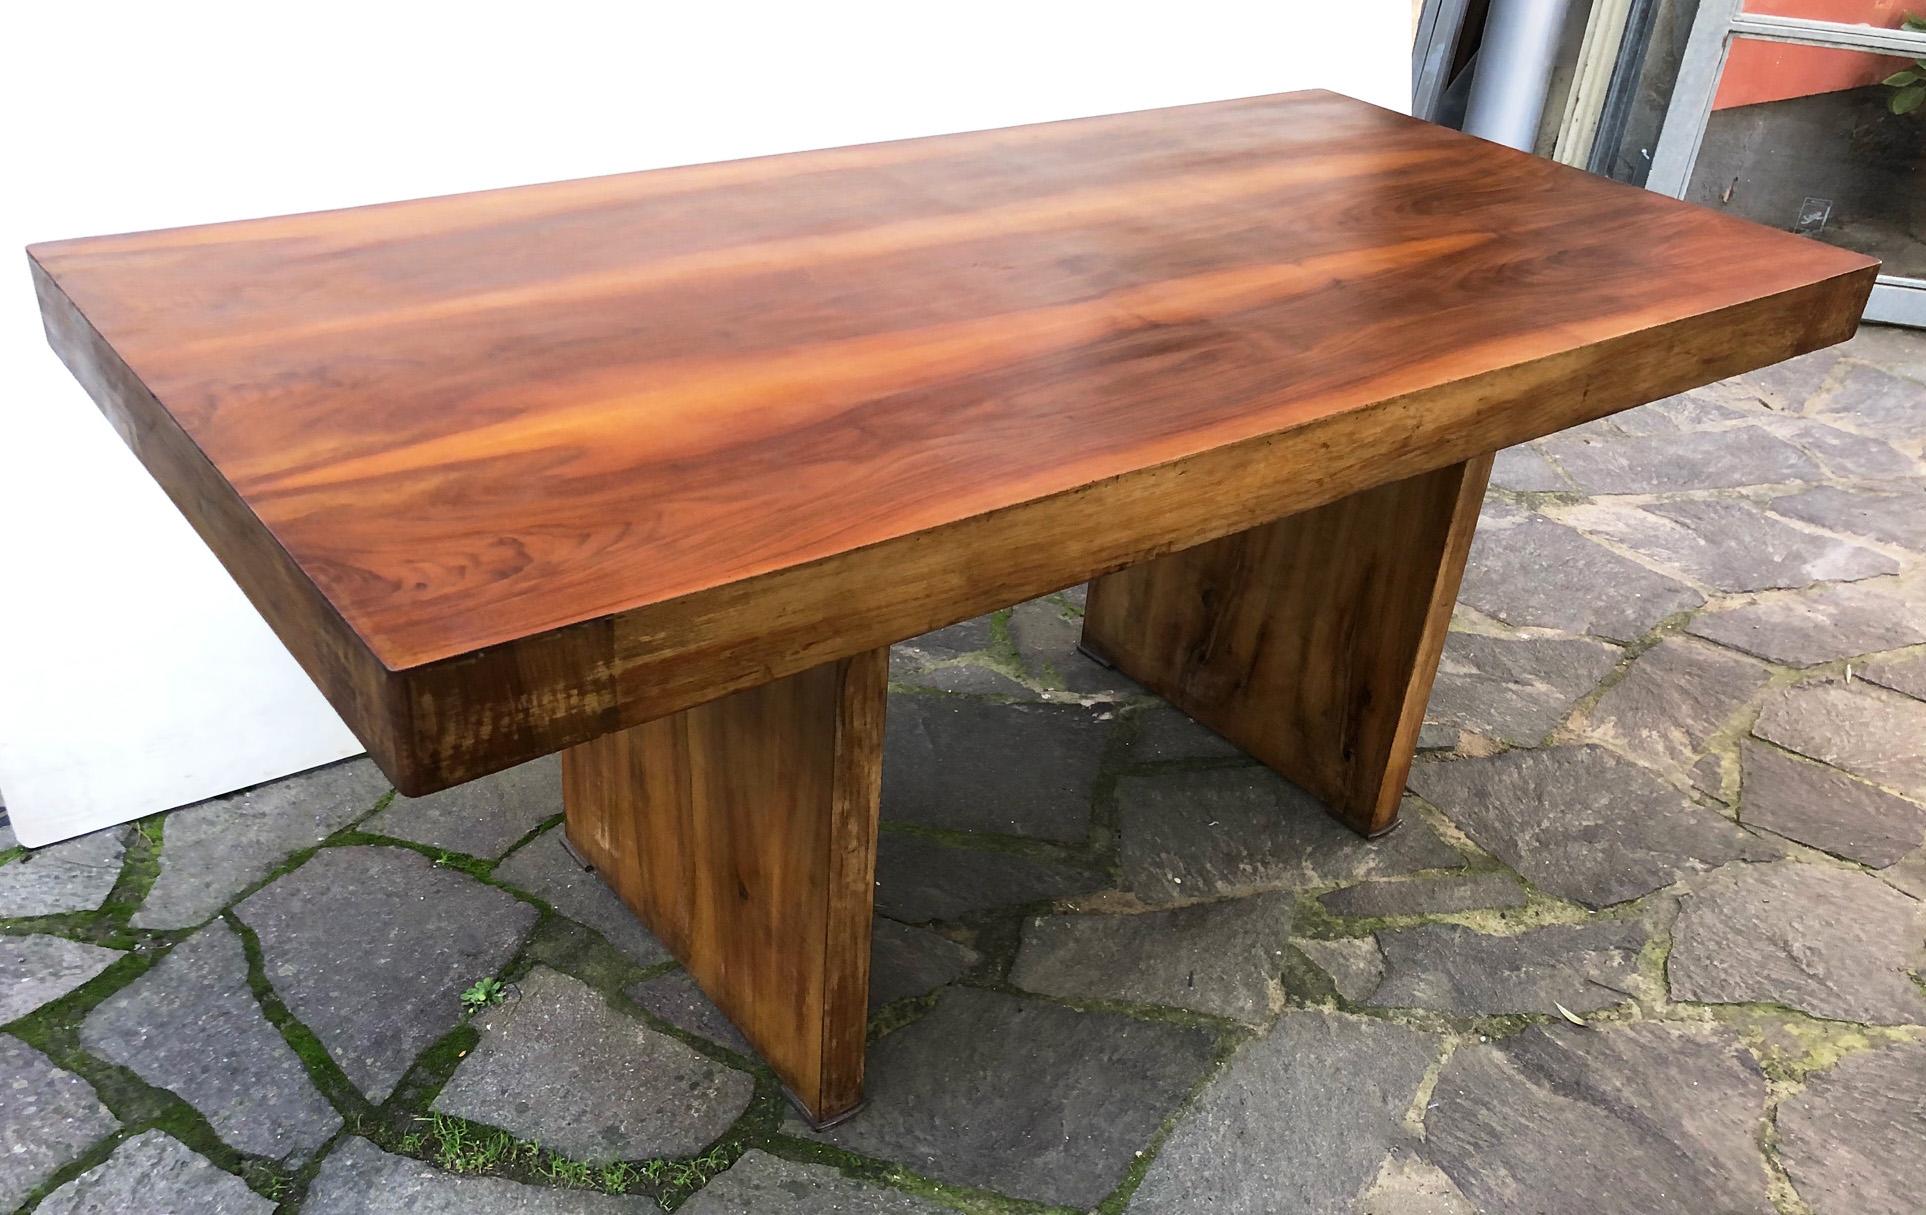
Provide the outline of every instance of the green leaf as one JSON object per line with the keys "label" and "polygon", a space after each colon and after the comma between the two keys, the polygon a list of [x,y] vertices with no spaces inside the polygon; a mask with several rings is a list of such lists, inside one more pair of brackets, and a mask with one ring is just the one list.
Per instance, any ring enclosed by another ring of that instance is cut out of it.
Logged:
{"label": "green leaf", "polygon": [[1889,100],[1889,109],[1893,114],[1902,115],[1918,109],[1926,99],[1926,84],[1907,86],[1895,93]]}
{"label": "green leaf", "polygon": [[1881,81],[1882,85],[1896,88],[1911,85],[1921,80],[1921,73],[1913,69],[1906,69],[1892,75]]}

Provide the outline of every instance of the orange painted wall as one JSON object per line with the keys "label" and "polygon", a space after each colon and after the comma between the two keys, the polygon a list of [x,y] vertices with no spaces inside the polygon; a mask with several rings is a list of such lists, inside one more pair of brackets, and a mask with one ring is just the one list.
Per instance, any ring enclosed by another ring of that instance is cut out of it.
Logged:
{"label": "orange painted wall", "polygon": [[[1906,66],[1908,61],[1877,55],[1735,38],[1713,103],[1716,110],[1854,88],[1877,82]],[[1745,0],[1743,8],[1747,13],[1797,17],[1889,28],[1897,28],[1908,12],[1908,0]],[[1926,0],[1910,0],[1911,10],[1926,18]]]}

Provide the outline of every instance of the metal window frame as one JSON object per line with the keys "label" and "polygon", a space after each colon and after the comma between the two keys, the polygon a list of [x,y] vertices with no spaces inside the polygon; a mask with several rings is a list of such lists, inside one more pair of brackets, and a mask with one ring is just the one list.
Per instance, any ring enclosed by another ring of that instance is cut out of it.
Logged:
{"label": "metal window frame", "polygon": [[[1926,59],[1926,31],[1895,30],[1800,18],[1742,13],[1742,0],[1701,0],[1654,154],[1646,188],[1675,197],[1684,197],[1711,116],[1713,99],[1735,37]],[[1863,319],[1926,328],[1926,279],[1881,274]]]}

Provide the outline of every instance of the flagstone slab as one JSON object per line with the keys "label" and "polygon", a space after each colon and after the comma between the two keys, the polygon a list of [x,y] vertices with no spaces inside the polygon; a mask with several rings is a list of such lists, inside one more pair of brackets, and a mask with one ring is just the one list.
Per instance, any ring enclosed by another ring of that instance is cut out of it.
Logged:
{"label": "flagstone slab", "polygon": [[522,846],[492,871],[492,878],[548,902],[558,913],[592,929],[639,966],[651,966],[669,959],[669,952],[597,874],[577,861],[564,846],[563,827],[558,824]]}
{"label": "flagstone slab", "polygon": [[0,1209],[11,1210],[60,1169],[81,1157],[92,1145],[118,1129],[119,1123],[84,1079],[55,1065],[46,1056],[12,1036],[0,1034],[0,1146]]}
{"label": "flagstone slab", "polygon": [[1786,861],[1773,865],[1733,865],[1691,885],[1675,927],[1667,972],[1673,999],[1705,1003],[1766,1003],[1786,1005],[1822,1018],[1878,1024],[1926,1024],[1926,994],[1912,981],[1911,972],[1926,973],[1926,906],[1862,871]]}
{"label": "flagstone slab", "polygon": [[[1537,515],[1517,517],[1500,514],[1478,529],[1459,594],[1461,601],[1494,618],[1516,627],[1545,627],[1628,642],[1641,637],[1666,616],[1701,605],[1704,596],[1684,583],[1620,556],[1572,528]],[[1613,588],[1610,595],[1599,594],[1601,587]]]}
{"label": "flagstone slab", "polygon": [[1476,1211],[1448,1175],[1421,1157],[1409,1146],[1399,1145],[1386,1159],[1356,1208],[1358,1215],[1477,1215]]}
{"label": "flagstone slab", "polygon": [[1881,579],[1829,585],[1799,592],[1771,596],[1734,607],[1704,611],[1686,625],[1690,633],[1774,662],[1801,667],[1926,642],[1926,580]]}
{"label": "flagstone slab", "polygon": [[563,811],[560,759],[553,754],[419,799],[397,795],[391,804],[364,825],[368,831],[481,858],[497,858],[536,827]]}
{"label": "flagstone slab", "polygon": [[223,922],[215,921],[176,946],[153,967],[91,1010],[80,1028],[81,1041],[91,1053],[129,1069],[151,1085],[174,1092],[204,1116],[216,1134],[235,1149],[274,1159],[304,1160],[336,1131],[342,1120],[312,1084],[299,1057],[266,1018],[249,988],[247,962],[240,938]]}
{"label": "flagstone slab", "polygon": [[1805,531],[1773,518],[1752,503],[1728,498],[1649,502],[1640,506],[1606,500],[1561,510],[1558,518],[1588,535],[1603,538],[1714,589],[1731,592],[1804,587],[1815,582],[1853,580],[1898,572],[1899,564],[1894,558],[1850,541]]}
{"label": "flagstone slab", "polygon": [[1121,865],[1127,887],[1151,903],[1240,895],[1441,868],[1463,868],[1465,858],[1446,843],[1419,813],[1407,811],[1395,832],[1368,841],[1334,819],[1317,800],[1263,768],[1242,767],[1128,776],[1117,783]]}
{"label": "flagstone slab", "polygon": [[200,925],[298,851],[317,844],[371,810],[390,789],[389,782],[369,760],[358,759],[319,768],[281,780],[169,812],[164,819],[159,874],[132,922],[143,928],[176,929]]}
{"label": "flagstone slab", "polygon": [[461,1019],[460,993],[480,978],[500,972],[535,922],[536,909],[509,894],[401,847],[324,848],[306,863],[240,902],[235,913],[259,936],[267,979],[292,1014],[313,1032],[347,1076],[370,1100],[384,1101],[417,1056]]}
{"label": "flagstone slab", "polygon": [[1539,1026],[1502,1040],[1463,1046],[1447,1061],[1424,1115],[1426,1151],[1480,1211],[1494,1215],[1695,1215],[1772,1215],[1767,1173],[1757,1145],[1765,1118],[1766,1080],[1734,1035],[1722,1029],[1646,1022],[1614,1027]]}
{"label": "flagstone slab", "polygon": [[1920,470],[1918,462],[1886,441],[1808,419],[1773,419],[1765,424],[1770,430],[1815,458],[1835,477],[1853,479],[1891,478],[1917,475]]}
{"label": "flagstone slab", "polygon": [[[1771,499],[1770,508],[1773,512],[1832,530],[1926,552],[1926,481],[1895,482],[1875,487],[1816,486],[1798,493]],[[1921,405],[1921,413],[1926,415],[1926,405]]]}
{"label": "flagstone slab", "polygon": [[912,923],[947,920],[997,908],[1066,898],[1099,890],[1109,885],[1104,875],[1083,866],[1020,853],[953,846],[913,834],[885,831],[878,838],[876,909],[893,918]]}
{"label": "flagstone slab", "polygon": [[878,915],[873,922],[868,1006],[872,1012],[898,1000],[920,997],[962,976],[980,960],[975,951],[928,929],[910,926]]}
{"label": "flagstone slab", "polygon": [[1174,1129],[1130,1201],[1130,1212],[1217,1211],[1230,1212],[1345,1211],[1374,1178],[1391,1147],[1409,1141],[1402,1121],[1428,1068],[1439,1058],[1442,1042],[1436,1036],[1386,1021],[1319,1011],[1292,1011],[1279,1018],[1268,1033],[1243,1045]]}
{"label": "flagstone slab", "polygon": [[1112,699],[1146,694],[1142,686],[1119,671],[1096,661],[1077,649],[1082,636],[1082,618],[1049,599],[1038,599],[1014,607],[1009,618],[1010,635],[1026,671],[1035,681],[1085,696],[1099,696]]}
{"label": "flagstone slab", "polygon": [[1742,746],[1742,820],[1812,847],[1878,868],[1886,868],[1926,844],[1926,807],[1876,788],[1829,767],[1799,759],[1749,739]]}
{"label": "flagstone slab", "polygon": [[883,819],[958,830],[1029,836],[1080,843],[1089,831],[1096,775],[1115,722],[1111,711],[1078,705],[998,704],[950,696],[894,695],[889,698],[885,735],[881,812]]}
{"label": "flagstone slab", "polygon": [[1336,915],[1365,918],[1438,915],[1488,908],[1516,908],[1528,902],[1527,890],[1515,876],[1498,870],[1456,875],[1402,879],[1376,879],[1331,891],[1319,896],[1319,902]]}
{"label": "flagstone slab", "polygon": [[[989,1189],[1017,1198],[1089,1208],[1108,1194],[1209,1067],[1215,1051],[1215,1037],[1202,1029],[1094,1012],[967,987],[945,989],[932,1012],[870,1044],[865,1083],[869,1104],[860,1116],[813,1136],[833,1145],[951,1183]],[[788,1129],[807,1134],[793,1119]]]}
{"label": "flagstone slab", "polygon": [[10,1023],[86,984],[125,955],[121,951],[78,942],[51,935],[35,934],[19,936],[0,936],[0,1024]]}
{"label": "flagstone slab", "polygon": [[756,1052],[726,1015],[704,994],[691,976],[680,970],[674,970],[630,985],[625,990],[626,995],[644,1009],[679,1029],[710,1041],[746,1057],[756,1057]]}
{"label": "flagstone slab", "polygon": [[953,1208],[872,1183],[854,1180],[829,1167],[789,1161],[752,1148],[678,1209],[684,1215],[953,1215]]}
{"label": "flagstone slab", "polygon": [[302,1206],[303,1215],[660,1215],[655,1200],[636,1194],[618,1196],[520,1183],[503,1178],[454,1176],[410,1158],[386,1153],[364,1138],[348,1137],[325,1159]]}
{"label": "flagstone slab", "polygon": [[1411,788],[1439,808],[1476,843],[1541,890],[1595,907],[1624,902],[1736,859],[1766,859],[1783,851],[1717,814],[1697,806],[1639,766],[1592,744],[1448,761],[1421,761],[1413,766]]}
{"label": "flagstone slab", "polygon": [[1573,487],[1537,446],[1527,443],[1500,450],[1494,458],[1490,479],[1492,485],[1516,491],[1568,491]]}
{"label": "flagstone slab", "polygon": [[29,851],[0,866],[0,919],[89,911],[101,907],[119,879],[130,829],[124,826],[102,830]]}
{"label": "flagstone slab", "polygon": [[749,1075],[722,1065],[613,1007],[603,996],[574,978],[539,965],[518,983],[518,994],[476,1019],[481,1038],[434,1100],[434,1110],[498,1127],[578,1161],[599,1163],[698,1154],[722,1135],[746,1109],[755,1091]]}
{"label": "flagstone slab", "polygon": [[1176,709],[1163,705],[1153,705],[1131,717],[1135,730],[1124,750],[1126,762],[1136,764],[1191,760],[1243,758],[1244,753],[1231,742]]}
{"label": "flagstone slab", "polygon": [[1778,410],[1797,411],[1803,409],[1811,399],[1820,393],[1839,363],[1843,348],[1831,347],[1748,372],[1723,383],[1724,387],[1757,394],[1760,400]]}
{"label": "flagstone slab", "polygon": [[1648,940],[1643,926],[1634,920],[1597,920],[1580,923],[1548,925],[1509,935],[1488,935],[1458,924],[1439,923],[1382,931],[1377,939],[1385,959],[1385,977],[1368,999],[1373,1006],[1419,1008],[1465,1015],[1557,1013],[1560,1006],[1575,1012],[1597,1011],[1629,1000],[1638,981],[1636,959]]}
{"label": "flagstone slab", "polygon": [[1374,992],[1384,976],[1385,960],[1373,936],[1354,938],[1297,938],[1292,942],[1332,980],[1335,990],[1344,998],[1354,1003],[1362,1002]]}
{"label": "flagstone slab", "polygon": [[1649,764],[1685,775],[1710,748],[1717,733],[1752,702],[1771,680],[1770,670],[1753,659],[1688,638],[1670,637],[1642,653],[1586,714],[1585,733]]}
{"label": "flagstone slab", "polygon": [[1453,631],[1448,635],[1426,713],[1427,721],[1473,732],[1514,745],[1537,746],[1567,717],[1576,702],[1592,691],[1612,671],[1624,653],[1619,647],[1587,637],[1502,637]]}
{"label": "flagstone slab", "polygon": [[1926,701],[1926,652],[1901,655],[1889,655],[1869,660],[1859,671],[1861,677],[1895,691],[1899,691],[1916,699]]}
{"label": "flagstone slab", "polygon": [[149,1131],[126,1140],[103,1162],[57,1188],[36,1209],[37,1215],[113,1215],[121,1212],[188,1213],[195,1215],[269,1215],[278,1205],[250,1189],[240,1178],[222,1170],[169,1135],[159,1131]]}
{"label": "flagstone slab", "polygon": [[1757,736],[1815,760],[1819,760],[1918,799],[1926,799],[1926,703],[1862,681],[1831,680],[1792,686],[1769,698],[1753,730]]}
{"label": "flagstone slab", "polygon": [[1282,1007],[1283,991],[1279,980],[1283,947],[1290,933],[1293,899],[1286,893],[1128,915],[1059,915],[1034,917],[1025,925],[1020,951],[1010,973],[1010,982],[1024,990],[1075,1000],[1101,1000],[1182,1008],[1254,1024],[1266,1023]]}
{"label": "flagstone slab", "polygon": [[1781,1103],[1776,1118],[1780,1156],[1797,1192],[1817,1215],[1917,1215],[1926,1188],[1926,1092],[1926,1041],[1890,1044],[1854,1054],[1808,1080],[1804,1088]]}
{"label": "flagstone slab", "polygon": [[1754,425],[1728,428],[1608,439],[1565,431],[1541,443],[1583,493],[1618,495],[1725,488],[1821,480],[1824,474],[1818,464],[1796,447]]}
{"label": "flagstone slab", "polygon": [[1820,417],[1841,419],[1854,428],[1892,440],[1917,445],[1922,441],[1920,422],[1926,386],[1918,380],[1866,362],[1855,361],[1845,364],[1833,390],[1824,397],[1815,412]]}

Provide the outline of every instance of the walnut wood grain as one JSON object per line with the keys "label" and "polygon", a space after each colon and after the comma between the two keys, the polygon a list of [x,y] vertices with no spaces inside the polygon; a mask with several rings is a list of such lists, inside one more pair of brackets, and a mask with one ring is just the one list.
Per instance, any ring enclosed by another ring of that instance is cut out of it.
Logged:
{"label": "walnut wood grain", "polygon": [[816,1121],[828,1123],[861,1102],[887,651],[874,649],[570,748],[563,753],[565,829],[569,840],[727,1014]]}
{"label": "walnut wood grain", "polygon": [[978,613],[1846,338],[1877,270],[1870,259],[1612,183],[1327,93],[1303,93],[305,215],[39,245],[30,250],[51,340],[402,791],[422,793]]}
{"label": "walnut wood grain", "polygon": [[1319,798],[1343,820],[1366,836],[1394,825],[1492,462],[1488,455],[1390,484],[1100,578],[1088,588],[1083,645]]}

